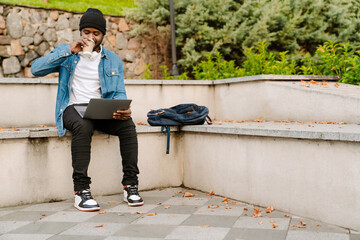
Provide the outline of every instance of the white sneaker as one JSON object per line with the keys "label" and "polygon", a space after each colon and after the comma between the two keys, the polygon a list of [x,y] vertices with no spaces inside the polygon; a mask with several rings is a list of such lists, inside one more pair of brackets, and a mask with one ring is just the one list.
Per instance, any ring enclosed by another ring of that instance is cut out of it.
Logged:
{"label": "white sneaker", "polygon": [[74,207],[81,211],[96,211],[100,210],[100,206],[98,204],[93,198],[91,195],[90,189],[89,191],[88,189],[86,190],[79,191],[75,193],[75,200]]}
{"label": "white sneaker", "polygon": [[128,206],[132,206],[130,207],[137,206],[142,206],[144,203],[143,199],[141,197],[138,192],[138,186],[136,185],[127,185],[125,186],[124,187],[124,201],[128,203]]}

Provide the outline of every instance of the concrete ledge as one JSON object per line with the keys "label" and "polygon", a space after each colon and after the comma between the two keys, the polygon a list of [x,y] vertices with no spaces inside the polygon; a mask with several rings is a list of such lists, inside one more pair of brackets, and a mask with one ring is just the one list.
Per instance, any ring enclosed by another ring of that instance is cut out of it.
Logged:
{"label": "concrete ledge", "polygon": [[343,141],[356,142],[360,142],[360,126],[356,124],[323,124],[301,123],[284,123],[262,122],[263,123],[255,122],[246,122],[244,123],[216,123],[212,125],[204,125],[184,126],[181,128],[181,132],[190,132],[207,133],[222,134],[241,135],[254,136],[273,137],[290,138],[301,139],[322,140]]}
{"label": "concrete ledge", "polygon": [[[132,79],[125,79],[125,84],[128,85],[214,85],[234,83],[240,82],[263,81],[298,81],[302,80],[307,81],[311,80],[318,81],[338,81],[340,78],[340,76],[304,75],[257,75],[253,76],[248,76],[235,78],[212,80],[150,80],[138,79],[140,80]],[[9,84],[58,84],[58,78],[1,78],[0,83]]]}
{"label": "concrete ledge", "polygon": [[[0,133],[0,140],[3,139],[7,139],[30,138],[41,138],[58,137],[58,132],[56,127],[48,127],[44,128],[29,128],[3,129]],[[147,133],[161,133],[161,127],[154,127],[146,125],[137,125],[136,128],[138,134]],[[169,131],[174,132],[178,131],[178,127],[171,127]],[[104,134],[103,132],[95,131],[95,135]],[[65,136],[66,137],[72,136],[71,135],[68,131]]]}

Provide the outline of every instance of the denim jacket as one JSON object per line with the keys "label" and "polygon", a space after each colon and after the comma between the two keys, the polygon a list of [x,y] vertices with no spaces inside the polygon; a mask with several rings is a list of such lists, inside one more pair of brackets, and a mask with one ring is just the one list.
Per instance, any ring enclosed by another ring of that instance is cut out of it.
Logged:
{"label": "denim jacket", "polygon": [[[59,72],[59,79],[56,103],[55,112],[55,117],[59,135],[61,137],[65,135],[66,131],[63,125],[63,113],[69,102],[71,87],[74,75],[75,68],[80,58],[77,54],[73,54],[70,50],[70,44],[61,44],[52,51],[46,56],[36,59],[31,66],[31,71],[34,76],[40,77],[55,72]],[[102,98],[111,99],[127,99],[126,95],[123,74],[123,63],[119,56],[112,52],[102,47],[101,59],[99,65],[99,77],[100,81]]]}

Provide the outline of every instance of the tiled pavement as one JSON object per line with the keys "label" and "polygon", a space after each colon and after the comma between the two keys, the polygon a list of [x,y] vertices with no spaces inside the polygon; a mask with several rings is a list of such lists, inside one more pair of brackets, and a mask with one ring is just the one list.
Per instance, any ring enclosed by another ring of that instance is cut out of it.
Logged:
{"label": "tiled pavement", "polygon": [[[181,188],[168,188],[168,189],[140,192],[145,201],[145,206],[130,209],[122,200],[122,195],[100,196],[96,198],[102,207],[102,211],[89,213],[80,212],[72,206],[72,200],[60,202],[29,205],[11,208],[0,208],[0,240],[8,239],[15,240],[41,240],[46,239],[59,240],[78,239],[95,240],[99,239],[114,240],[149,240],[166,239],[245,240],[360,240],[360,234],[350,230],[295,216],[287,213],[276,211],[267,214],[265,208],[260,208],[262,217],[252,217],[255,212],[254,206],[230,200],[226,204],[223,197],[211,195],[193,190],[189,190]],[[186,191],[197,195],[191,197],[183,197]]]}

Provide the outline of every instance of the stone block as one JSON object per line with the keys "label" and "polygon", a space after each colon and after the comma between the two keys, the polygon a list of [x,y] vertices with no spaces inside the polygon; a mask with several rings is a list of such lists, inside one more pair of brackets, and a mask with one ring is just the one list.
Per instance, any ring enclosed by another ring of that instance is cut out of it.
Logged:
{"label": "stone block", "polygon": [[141,46],[141,45],[135,38],[131,38],[128,43],[128,47],[126,47],[130,50],[139,50]]}
{"label": "stone block", "polygon": [[15,38],[19,38],[22,36],[23,28],[23,27],[20,15],[15,13],[10,13],[7,17],[6,25],[7,29],[8,32],[11,37],[17,39]]}
{"label": "stone block", "polygon": [[0,36],[0,45],[9,45],[11,41],[11,38],[8,36]]}
{"label": "stone block", "polygon": [[27,21],[31,20],[30,19],[30,17],[29,10],[27,9],[22,9],[19,14],[20,14],[21,18]]}
{"label": "stone block", "polygon": [[121,18],[118,25],[118,29],[120,32],[129,31],[130,29],[130,28],[125,19],[126,18]]}
{"label": "stone block", "polygon": [[110,36],[108,36],[106,37],[108,41],[109,41],[113,48],[117,47],[116,46],[116,36],[112,35]]}
{"label": "stone block", "polygon": [[30,19],[31,23],[34,24],[38,24],[42,22],[42,18],[41,14],[37,11],[35,11],[31,14]]}
{"label": "stone block", "polygon": [[73,40],[78,40],[76,39],[80,38],[80,31],[78,30],[76,30],[72,32],[73,36]]}
{"label": "stone block", "polygon": [[36,76],[32,75],[31,70],[31,68],[29,67],[25,67],[24,72],[25,79],[26,78],[32,78]]}
{"label": "stone block", "polygon": [[43,56],[45,52],[49,49],[50,46],[48,42],[42,42],[36,50],[36,54],[37,53],[41,56]]}
{"label": "stone block", "polygon": [[79,25],[81,16],[79,15],[75,15],[71,18],[70,19],[70,26],[72,30],[79,30]]}
{"label": "stone block", "polygon": [[52,18],[55,22],[59,17],[59,12],[57,11],[52,11],[49,16],[51,17],[49,18]]}
{"label": "stone block", "polygon": [[37,25],[27,24],[24,29],[23,35],[29,37],[33,37],[37,31],[38,27]]}
{"label": "stone block", "polygon": [[134,62],[135,60],[135,51],[131,50],[125,50],[125,55],[124,60],[128,62]]}
{"label": "stone block", "polygon": [[11,40],[11,54],[12,56],[16,56],[25,55],[25,53],[20,42],[20,39],[15,39],[17,40]]}
{"label": "stone block", "polygon": [[0,46],[0,56],[3,57],[10,57],[11,55],[11,47],[8,45],[4,46]]}
{"label": "stone block", "polygon": [[13,74],[17,73],[21,71],[21,66],[19,61],[17,57],[13,56],[12,57],[4,59],[2,63],[2,67],[3,67],[4,74]]}
{"label": "stone block", "polygon": [[27,47],[29,45],[34,43],[34,38],[30,37],[22,37],[20,40],[20,42],[22,46],[26,46]]}
{"label": "stone block", "polygon": [[56,30],[53,28],[48,28],[50,29],[46,30],[43,36],[46,41],[50,42],[51,41],[55,41],[53,42],[57,41],[57,37]]}
{"label": "stone block", "polygon": [[120,19],[119,17],[111,17],[110,20],[111,22],[116,23],[118,24]]}
{"label": "stone block", "polygon": [[55,27],[56,27],[56,30],[62,30],[70,27],[70,23],[68,19],[65,14],[64,15],[60,15],[60,16]]}
{"label": "stone block", "polygon": [[63,39],[67,42],[73,42],[73,38],[72,29],[68,28],[68,29],[58,31],[57,33],[58,39]]}
{"label": "stone block", "polygon": [[103,43],[102,43],[105,48],[113,52],[116,50],[112,45],[107,38],[104,38],[104,39]]}
{"label": "stone block", "polygon": [[43,38],[40,34],[36,33],[34,37],[34,45],[39,45],[43,40]]}
{"label": "stone block", "polygon": [[43,23],[42,23],[38,29],[37,32],[38,34],[42,35],[48,28],[47,24]]}
{"label": "stone block", "polygon": [[137,75],[141,75],[147,68],[146,64],[144,59],[141,58],[138,63],[139,64],[136,64],[135,72],[133,72]]}
{"label": "stone block", "polygon": [[3,17],[3,16],[0,15],[0,29],[5,29],[6,27],[6,23]]}
{"label": "stone block", "polygon": [[122,33],[117,33],[116,36],[116,48],[119,49],[127,49],[128,41],[124,36]]}
{"label": "stone block", "polygon": [[48,18],[47,23],[48,27],[51,28],[55,27],[56,23],[52,18]]}
{"label": "stone block", "polygon": [[21,66],[24,67],[28,66],[31,62],[32,61],[38,57],[40,56],[33,50],[29,50],[25,55],[24,59],[21,62]]}

